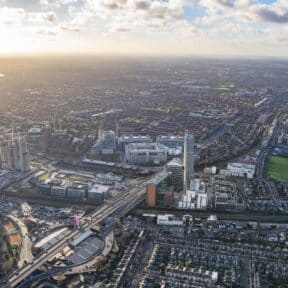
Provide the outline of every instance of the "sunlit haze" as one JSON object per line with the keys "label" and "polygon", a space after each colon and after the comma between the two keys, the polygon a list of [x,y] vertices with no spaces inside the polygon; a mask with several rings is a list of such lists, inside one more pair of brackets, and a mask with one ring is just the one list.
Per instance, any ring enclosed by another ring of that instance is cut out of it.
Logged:
{"label": "sunlit haze", "polygon": [[1,39],[0,54],[4,55],[9,54],[77,53],[82,54],[131,54],[194,55],[271,56],[284,57],[288,55],[287,43],[288,23],[288,0],[282,0],[54,0],[0,0],[0,35]]}

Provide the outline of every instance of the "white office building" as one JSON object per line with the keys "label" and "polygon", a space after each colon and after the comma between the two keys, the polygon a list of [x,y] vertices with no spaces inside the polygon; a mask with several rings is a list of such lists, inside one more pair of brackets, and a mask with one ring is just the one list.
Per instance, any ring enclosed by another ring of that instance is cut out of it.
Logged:
{"label": "white office building", "polygon": [[157,143],[131,143],[125,146],[125,153],[126,161],[131,164],[159,164],[164,162],[167,161],[168,149],[168,148],[164,146]]}
{"label": "white office building", "polygon": [[174,136],[168,135],[170,136],[162,135],[161,135],[156,137],[156,142],[163,145],[168,147],[171,148],[183,147],[184,145],[184,137],[182,136]]}
{"label": "white office building", "polygon": [[121,148],[122,149],[124,150],[126,145],[130,144],[131,143],[151,143],[152,141],[149,135],[128,136],[124,135],[119,140],[119,144]]}
{"label": "white office building", "polygon": [[208,197],[206,185],[201,179],[194,179],[191,183],[191,188],[185,192],[181,199],[178,203],[178,208],[183,209],[191,209],[202,210],[206,210],[208,205]]}
{"label": "white office building", "polygon": [[242,163],[228,163],[227,168],[228,169],[221,169],[219,172],[220,175],[230,176],[241,177],[245,177],[250,179],[253,178],[253,177],[255,173],[255,165]]}

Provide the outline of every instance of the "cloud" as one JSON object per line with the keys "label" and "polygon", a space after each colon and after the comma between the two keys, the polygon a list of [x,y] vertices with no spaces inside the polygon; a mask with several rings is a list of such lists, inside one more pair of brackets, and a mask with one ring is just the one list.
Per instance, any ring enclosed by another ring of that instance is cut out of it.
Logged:
{"label": "cloud", "polygon": [[262,21],[267,22],[271,22],[280,24],[284,24],[288,23],[288,11],[278,12],[274,11],[268,7],[265,7],[254,10],[256,14]]}
{"label": "cloud", "polygon": [[3,7],[1,8],[0,6],[0,23],[8,25],[12,25],[12,24],[16,25],[20,25],[23,21],[24,20],[26,15],[26,11],[22,8],[17,8]]}
{"label": "cloud", "polygon": [[235,7],[235,0],[216,0],[216,2],[217,2],[221,5],[232,8],[233,7]]}
{"label": "cloud", "polygon": [[57,20],[57,16],[55,12],[51,11],[48,12],[44,14],[43,15],[43,19],[46,21],[51,22],[55,22]]}
{"label": "cloud", "polygon": [[60,26],[61,29],[65,31],[74,32],[80,32],[81,30],[80,28],[75,26],[64,24]]}
{"label": "cloud", "polygon": [[36,31],[36,34],[40,35],[45,36],[53,37],[57,35],[59,33],[55,30],[44,29],[40,29]]}
{"label": "cloud", "polygon": [[147,0],[136,0],[132,2],[132,5],[134,5],[134,9],[137,10],[148,10],[150,8],[151,4],[152,3]]}
{"label": "cloud", "polygon": [[[276,0],[272,3],[266,4],[259,0],[8,0],[0,0],[0,26],[4,24],[7,36],[10,30],[17,30],[18,35],[35,35],[46,36],[46,38],[65,43],[67,39],[77,42],[80,38],[89,43],[100,40],[103,35],[111,42],[123,39],[130,43],[138,43],[142,41],[148,45],[163,41],[163,43],[171,43],[175,40],[175,45],[184,46],[186,42],[195,44],[200,43],[205,43],[205,50],[212,43],[219,43],[225,45],[239,43],[244,47],[248,43],[257,43],[263,45],[265,41],[275,45],[280,42],[285,43],[284,39],[288,32],[285,27],[288,22],[288,0]],[[78,32],[79,37],[75,37],[72,32]],[[60,34],[62,37],[53,37]]]}
{"label": "cloud", "polygon": [[110,29],[110,32],[129,32],[132,30],[127,26],[122,25],[116,26],[118,25],[114,26],[113,25]]}
{"label": "cloud", "polygon": [[62,5],[67,5],[74,4],[78,2],[78,0],[59,0],[59,3]]}
{"label": "cloud", "polygon": [[112,10],[124,9],[126,7],[127,1],[128,0],[98,0],[102,6],[103,7],[107,9]]}
{"label": "cloud", "polygon": [[165,1],[157,0],[87,0],[87,8],[99,14],[111,13],[117,13],[128,14],[135,13],[144,17],[157,18],[167,19],[168,18],[172,19],[179,18],[183,11],[183,0],[169,0]]}

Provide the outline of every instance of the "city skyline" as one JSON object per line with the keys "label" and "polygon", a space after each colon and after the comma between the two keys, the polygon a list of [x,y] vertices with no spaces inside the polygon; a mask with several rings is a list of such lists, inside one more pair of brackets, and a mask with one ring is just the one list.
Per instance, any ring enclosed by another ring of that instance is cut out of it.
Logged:
{"label": "city skyline", "polygon": [[0,35],[1,39],[0,56],[10,54],[106,54],[135,55],[139,54],[150,55],[166,55],[181,56],[200,55],[204,56],[211,55],[266,57],[267,56],[288,57],[287,43],[288,3],[284,0],[170,0],[163,1],[157,0],[59,0],[55,1],[43,0],[0,0]]}

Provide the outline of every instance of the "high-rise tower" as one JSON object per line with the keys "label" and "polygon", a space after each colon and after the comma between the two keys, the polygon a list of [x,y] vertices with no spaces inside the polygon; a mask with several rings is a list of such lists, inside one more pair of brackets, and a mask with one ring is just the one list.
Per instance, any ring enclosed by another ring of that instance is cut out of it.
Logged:
{"label": "high-rise tower", "polygon": [[25,137],[20,137],[20,135],[18,135],[18,139],[15,140],[14,148],[15,150],[15,169],[22,172],[22,173],[29,170],[30,168],[29,154],[28,151]]}
{"label": "high-rise tower", "polygon": [[25,137],[20,137],[20,135],[18,135],[18,139],[17,137],[15,140],[13,136],[11,140],[12,141],[6,140],[0,143],[0,169],[15,170],[23,172],[21,173],[28,171],[30,168],[30,164],[29,155],[28,151]]}
{"label": "high-rise tower", "polygon": [[184,141],[184,155],[183,159],[184,169],[184,189],[186,190],[190,188],[190,183],[191,181],[194,177],[194,139],[193,135],[186,130],[185,132]]}

